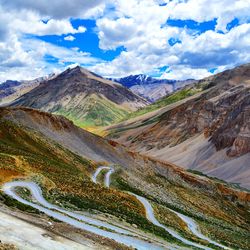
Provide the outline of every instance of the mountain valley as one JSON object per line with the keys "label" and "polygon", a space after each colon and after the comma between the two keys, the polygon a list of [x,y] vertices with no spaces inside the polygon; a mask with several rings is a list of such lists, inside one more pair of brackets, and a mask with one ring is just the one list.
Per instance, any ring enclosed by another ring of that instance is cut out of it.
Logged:
{"label": "mountain valley", "polygon": [[[249,213],[250,193],[242,188],[248,188],[249,173],[248,164],[249,155],[248,138],[249,124],[248,107],[249,64],[239,67],[199,81],[184,87],[151,104],[120,85],[106,80],[79,67],[67,70],[50,80],[45,81],[13,102],[10,107],[0,107],[0,182],[3,186],[0,196],[2,205],[0,211],[7,216],[17,216],[18,221],[24,218],[30,227],[34,226],[34,220],[38,220],[35,229],[39,236],[40,226],[44,231],[49,229],[42,224],[43,219],[53,226],[52,234],[66,236],[71,242],[63,240],[66,248],[86,241],[92,249],[104,245],[109,249],[133,247],[143,249],[249,249]],[[79,110],[81,122],[91,122],[91,126],[104,125],[101,132],[106,138],[91,133],[77,126],[75,110]],[[92,115],[94,111],[93,107],[86,109],[87,105],[98,105],[104,100],[106,105],[102,118],[107,122],[98,124]],[[118,109],[125,111],[118,120],[109,119],[110,109],[114,104],[116,115]],[[71,235],[65,233],[62,228],[73,227]],[[8,243],[23,246],[20,242],[6,241]],[[76,101],[77,93],[81,93],[83,98]],[[43,197],[36,196],[40,187]],[[117,124],[106,126],[120,120],[124,120]],[[4,225],[0,225],[0,230],[6,230]],[[65,102],[68,93],[71,99]],[[67,115],[61,108],[70,111]],[[82,237],[77,238],[77,231]],[[54,100],[61,104],[56,105]]]}
{"label": "mountain valley", "polygon": [[250,0],[128,0],[57,0],[53,1],[43,0],[0,0],[0,250],[250,250],[250,14]]}
{"label": "mountain valley", "polygon": [[[132,150],[164,160],[169,161],[185,168],[190,169],[240,185],[243,187],[250,188],[249,184],[250,170],[248,165],[250,148],[249,133],[249,93],[250,65],[248,64],[236,68],[202,80],[195,84],[193,95],[185,99],[177,98],[173,98],[174,102],[167,102],[171,97],[163,98],[161,102],[166,103],[165,107],[155,108],[155,103],[130,115],[131,119],[123,122],[117,125],[112,126],[108,129],[109,137],[123,144]],[[181,95],[182,89],[171,96],[175,96]]]}

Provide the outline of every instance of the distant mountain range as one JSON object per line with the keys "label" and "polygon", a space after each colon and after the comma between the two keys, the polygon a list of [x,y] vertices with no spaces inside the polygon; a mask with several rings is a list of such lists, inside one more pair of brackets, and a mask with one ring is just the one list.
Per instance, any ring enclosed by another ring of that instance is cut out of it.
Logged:
{"label": "distant mountain range", "polygon": [[176,80],[160,79],[155,78],[142,74],[138,74],[140,75],[131,75],[126,77],[120,78],[111,78],[110,80],[120,83],[124,86],[130,89],[135,93],[142,96],[148,100],[152,102],[153,102],[167,95],[180,88],[192,83],[196,82],[195,80],[191,79],[180,81]]}
{"label": "distant mountain range", "polygon": [[21,96],[30,91],[36,87],[42,82],[47,80],[52,79],[56,76],[55,74],[51,74],[49,75],[44,77],[40,77],[33,80],[26,80],[18,81],[8,80],[0,84],[0,105],[2,105],[7,104],[12,102]]}
{"label": "distant mountain range", "polygon": [[38,109],[57,114],[61,114],[70,119],[76,124],[82,127],[87,127],[106,126],[122,119],[130,112],[134,111],[148,104],[148,102],[141,97],[135,94],[130,90],[120,84],[103,78],[78,66],[72,69],[68,69],[60,74],[50,79],[43,81],[30,91],[20,97],[11,104],[11,106],[23,106]]}
{"label": "distant mountain range", "polygon": [[[176,90],[197,81],[191,79],[187,80],[181,81],[162,79],[158,79],[142,74],[138,75],[131,75],[127,77],[121,78],[114,78],[107,79],[120,84],[129,89],[134,93],[144,98],[149,102],[153,102],[171,93]],[[0,85],[0,105],[8,104],[14,101],[23,95],[29,92],[40,85],[41,82],[52,80],[58,76],[55,74],[50,74],[50,75],[34,79],[35,80],[24,80],[18,81],[8,80]],[[105,82],[104,78],[92,72],[91,74]]]}

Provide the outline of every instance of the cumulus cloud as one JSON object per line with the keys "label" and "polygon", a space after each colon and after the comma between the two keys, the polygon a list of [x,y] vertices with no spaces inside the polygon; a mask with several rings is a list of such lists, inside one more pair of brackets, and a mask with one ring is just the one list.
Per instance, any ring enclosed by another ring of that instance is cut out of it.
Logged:
{"label": "cumulus cloud", "polygon": [[77,29],[72,26],[70,20],[65,19],[61,20],[57,20],[49,18],[45,18],[32,11],[26,11],[21,9],[17,12],[16,10],[7,11],[0,5],[0,20],[1,22],[0,27],[1,31],[0,40],[6,37],[12,33],[19,35],[25,34],[42,35],[57,35],[66,34],[73,33],[71,34],[78,33],[82,33],[86,31],[86,28],[82,26],[78,27]]}
{"label": "cumulus cloud", "polygon": [[[82,33],[86,31],[85,27],[81,26],[76,29],[72,26],[69,20],[52,20],[54,19],[49,20],[45,23],[41,20],[38,18],[36,18],[32,15],[33,16],[28,19],[14,19],[11,23],[12,28],[13,26],[13,30],[24,33],[42,36],[43,35],[56,35],[69,34]],[[32,25],[29,24],[32,23]]]}
{"label": "cumulus cloud", "polygon": [[[183,77],[187,77],[199,79],[203,77],[211,74],[208,70],[211,68],[220,68],[247,62],[250,60],[249,53],[249,24],[244,22],[249,15],[250,9],[250,0],[238,1],[223,0],[221,1],[214,0],[164,1],[146,1],[132,0],[126,1],[116,0],[114,4],[114,13],[108,17],[100,18],[97,23],[100,47],[104,49],[114,49],[120,46],[125,47],[125,51],[111,62],[103,63],[94,66],[91,70],[96,70],[100,74],[113,77],[130,74],[145,73],[152,73],[157,72],[157,69],[164,66],[170,66],[172,71],[164,74],[165,77],[182,79]],[[217,21],[216,29],[201,33],[189,32],[188,27],[180,28],[167,26],[166,21],[169,19],[193,20],[199,22],[210,21],[216,19]],[[230,30],[227,30],[227,24],[236,18],[238,18],[240,25]],[[168,45],[168,39],[174,39],[180,41],[173,46]],[[219,30],[225,31],[223,33],[217,31]]]}
{"label": "cumulus cloud", "polygon": [[[75,62],[88,65],[100,62],[100,60],[93,58],[90,54],[76,50],[60,47],[34,39],[33,36],[52,35],[58,35],[69,34],[66,39],[72,39],[73,35],[72,34],[85,32],[86,28],[82,26],[75,28],[71,24],[70,19],[53,19],[52,16],[43,16],[41,11],[36,11],[35,9],[29,8],[26,5],[29,1],[12,2],[0,0],[0,82],[1,82],[7,79],[29,79],[47,74],[51,71],[55,71],[55,68],[63,69],[68,64]],[[47,57],[53,58],[57,65],[49,63]],[[86,10],[93,5],[89,3],[90,4],[85,6]],[[43,1],[36,1],[36,3],[43,4]],[[35,4],[34,0],[29,2],[34,4]],[[14,6],[15,2],[18,4]],[[28,34],[32,36],[27,36]]]}
{"label": "cumulus cloud", "polygon": [[116,20],[112,20],[104,18],[97,21],[97,25],[99,29],[100,48],[105,49],[113,49],[125,43],[129,40],[136,35],[137,27],[132,18],[124,18],[124,17]]}
{"label": "cumulus cloud", "polygon": [[65,37],[64,36],[64,40],[69,41],[74,41],[76,38],[74,36],[70,35]]}
{"label": "cumulus cloud", "polygon": [[29,57],[29,52],[25,52],[22,48],[22,44],[18,39],[16,35],[12,34],[6,43],[4,42],[0,43],[0,66],[3,67],[9,68],[10,67],[21,67],[25,66],[29,62],[33,63],[33,58]]}
{"label": "cumulus cloud", "polygon": [[[82,64],[90,66],[95,65],[102,61],[93,57],[88,53],[77,50],[56,46],[49,43],[44,42],[37,39],[24,39],[20,42],[13,37],[12,38],[8,48],[4,47],[0,42],[0,83],[8,79],[18,80],[27,79],[32,79],[41,76],[46,75],[52,72],[57,72],[61,70],[64,70],[66,66],[75,63],[79,65]],[[57,64],[51,64],[46,62],[46,57],[52,58],[57,61]],[[12,53],[13,49],[16,53]]]}

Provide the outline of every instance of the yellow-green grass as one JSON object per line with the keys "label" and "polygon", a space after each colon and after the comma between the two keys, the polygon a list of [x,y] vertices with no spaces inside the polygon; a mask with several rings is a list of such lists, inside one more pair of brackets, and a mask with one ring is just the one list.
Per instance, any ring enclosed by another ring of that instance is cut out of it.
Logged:
{"label": "yellow-green grass", "polygon": [[134,112],[128,114],[123,120],[126,120],[140,116],[153,111],[157,110],[166,106],[174,103],[189,97],[194,95],[202,91],[202,89],[197,87],[186,87],[186,88],[179,90],[175,92],[174,93],[162,98],[155,102],[149,105]]}
{"label": "yellow-green grass", "polygon": [[129,114],[129,111],[124,108],[113,103],[107,99],[100,96],[92,95],[85,98],[83,103],[78,107],[67,105],[67,109],[61,108],[54,113],[57,114],[62,115],[73,121],[75,125],[84,128],[90,128],[106,126],[113,124],[117,122],[125,117]]}

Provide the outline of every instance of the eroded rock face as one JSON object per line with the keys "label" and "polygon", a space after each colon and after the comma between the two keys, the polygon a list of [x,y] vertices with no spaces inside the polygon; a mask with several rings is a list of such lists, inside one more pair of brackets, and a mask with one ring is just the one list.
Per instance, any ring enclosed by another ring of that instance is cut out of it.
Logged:
{"label": "eroded rock face", "polygon": [[[219,121],[216,123],[213,122],[210,127],[210,132],[211,140],[214,144],[218,150],[228,148],[228,152],[227,152],[229,156],[239,156],[244,154],[250,152],[250,88],[243,88],[242,89],[231,94],[227,95],[222,99],[220,101],[217,106],[219,107],[219,115],[215,119]],[[222,104],[226,103],[226,105]]]}
{"label": "eroded rock face", "polygon": [[152,156],[156,158],[176,164],[182,167],[201,172],[207,175],[221,179],[249,189],[250,167],[249,163],[250,155],[250,63],[239,67],[202,80],[197,83],[205,90],[200,93],[186,99],[167,106],[158,110],[115,125],[110,128],[108,137],[121,143],[131,150],[139,152],[144,155]]}
{"label": "eroded rock face", "polygon": [[250,152],[250,70],[250,65],[243,65],[243,66],[230,70],[209,78],[200,81],[203,85],[205,82],[208,90],[201,95],[175,107],[162,114],[152,126],[148,127],[138,134],[134,133],[132,137],[128,140],[132,149],[144,149],[141,151],[160,150],[167,146],[172,147],[181,143],[195,135],[204,134],[215,146],[217,150],[227,149],[227,156],[240,156]]}
{"label": "eroded rock face", "polygon": [[233,144],[231,149],[229,153],[230,156],[239,156],[243,154],[248,153],[250,149],[250,110],[248,107],[247,113],[248,111],[248,116],[245,116],[243,119],[246,124],[240,131]]}
{"label": "eroded rock face", "polygon": [[210,137],[211,142],[215,145],[217,150],[228,148],[228,156],[238,156],[250,152],[250,89],[243,87],[241,88],[231,89],[219,96],[212,96],[210,99],[210,94],[202,96],[195,100],[186,103],[162,115],[159,122],[152,127],[150,131],[146,131],[134,139],[132,143],[136,145],[138,143],[143,141],[146,145],[150,144],[154,148],[160,149],[168,145],[174,146],[197,134],[203,133],[208,138]]}

